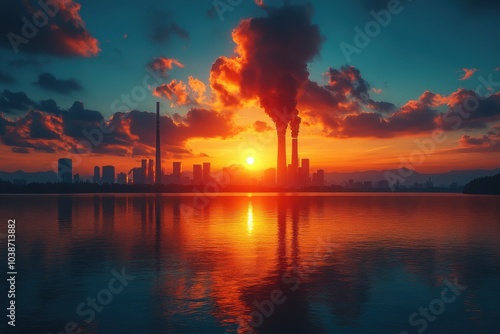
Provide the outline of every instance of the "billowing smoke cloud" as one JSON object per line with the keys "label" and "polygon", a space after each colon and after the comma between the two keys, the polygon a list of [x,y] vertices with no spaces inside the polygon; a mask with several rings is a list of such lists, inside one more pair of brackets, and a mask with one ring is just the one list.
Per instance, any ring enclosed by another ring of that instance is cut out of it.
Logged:
{"label": "billowing smoke cloud", "polygon": [[307,64],[317,56],[323,40],[318,27],[311,23],[312,10],[310,6],[286,6],[279,8],[266,7],[267,17],[243,20],[233,32],[233,40],[236,44],[236,57],[219,57],[212,67],[210,79],[211,86],[221,105],[226,107],[239,106],[245,101],[257,100],[278,128],[285,129],[292,120],[298,115],[297,106],[297,97],[299,89],[308,81],[309,75]]}

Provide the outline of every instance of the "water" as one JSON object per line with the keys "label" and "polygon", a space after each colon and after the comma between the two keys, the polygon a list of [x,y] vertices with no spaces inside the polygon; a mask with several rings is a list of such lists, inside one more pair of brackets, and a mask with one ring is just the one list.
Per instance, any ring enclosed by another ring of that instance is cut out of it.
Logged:
{"label": "water", "polygon": [[[7,327],[5,314],[0,325],[0,333],[226,333],[400,333],[497,333],[500,310],[500,197],[430,194],[317,194],[295,195],[261,194],[225,194],[209,199],[184,195],[18,195],[0,196],[2,226],[15,217],[17,238],[16,328]],[[6,284],[1,280],[2,310],[6,308]],[[1,239],[2,262],[6,262],[5,239]],[[419,308],[431,308],[426,315],[419,314]],[[454,292],[447,286],[455,283],[460,287]],[[123,273],[122,281],[115,279]]]}

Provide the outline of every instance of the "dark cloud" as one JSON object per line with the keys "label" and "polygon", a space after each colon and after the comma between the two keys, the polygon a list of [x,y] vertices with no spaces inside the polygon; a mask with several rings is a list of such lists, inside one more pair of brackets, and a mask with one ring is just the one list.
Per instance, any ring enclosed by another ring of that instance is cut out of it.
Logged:
{"label": "dark cloud", "polygon": [[4,135],[6,131],[6,127],[13,124],[10,120],[6,119],[0,112],[0,136],[2,136]]}
{"label": "dark cloud", "polygon": [[496,153],[500,152],[500,124],[497,124],[490,129],[486,134],[481,137],[474,137],[469,135],[465,135],[461,137],[460,143],[461,147],[450,151],[453,152],[470,153],[474,153],[489,152]]}
{"label": "dark cloud", "polygon": [[47,99],[49,100],[44,100],[40,101],[38,108],[39,110],[44,111],[58,115],[60,115],[64,112],[63,111],[62,109],[58,107],[57,102],[52,99]]}
{"label": "dark cloud", "polygon": [[7,84],[11,84],[16,82],[16,80],[10,73],[0,70],[0,82]]}
{"label": "dark cloud", "polygon": [[166,78],[169,76],[169,72],[173,69],[174,65],[178,67],[183,68],[184,66],[181,62],[175,59],[163,57],[156,57],[158,58],[154,58],[151,62],[146,65],[161,76],[161,77]]}
{"label": "dark cloud", "polygon": [[471,90],[460,89],[447,97],[443,97],[435,94],[427,93],[433,97],[435,104],[443,104],[447,106],[448,110],[437,118],[437,122],[443,129],[448,130],[456,129],[458,125],[462,128],[467,129],[471,129],[486,128],[490,122],[496,121],[500,119],[500,93],[498,93],[485,97],[479,95]]}
{"label": "dark cloud", "polygon": [[37,104],[32,100],[23,92],[12,92],[8,90],[4,90],[0,95],[0,111],[7,113],[12,114],[16,111],[25,111]]}
{"label": "dark cloud", "polygon": [[325,133],[329,136],[345,138],[350,137],[368,137],[387,138],[424,133],[437,129],[449,130],[486,128],[490,122],[500,120],[500,93],[484,97],[470,90],[460,89],[448,96],[444,96],[427,91],[422,94],[417,100],[407,102],[404,106],[398,108],[393,103],[385,101],[374,101],[370,96],[370,86],[367,81],[363,79],[359,70],[353,67],[344,66],[340,70],[330,69],[327,72],[328,83],[323,86],[311,81],[307,82],[302,88],[299,95],[299,107],[310,120],[323,125]]}
{"label": "dark cloud", "polygon": [[[22,153],[31,150],[50,153],[74,150],[80,153],[87,153],[89,148],[83,141],[92,143],[92,152],[96,154],[103,154],[121,156],[154,156],[155,140],[155,131],[150,130],[155,127],[156,119],[155,113],[134,110],[126,113],[116,113],[106,120],[99,111],[86,109],[82,102],[76,102],[67,110],[61,108],[52,100],[45,100],[37,104],[21,117],[11,121],[0,114],[0,138],[4,145],[12,147],[13,152]],[[193,138],[225,138],[232,137],[244,129],[234,124],[232,113],[224,113],[207,109],[195,108],[188,111],[186,115],[161,116],[162,136],[162,146],[166,154],[179,155],[195,155],[186,146],[188,141]]]}
{"label": "dark cloud", "polygon": [[[81,5],[71,0],[54,0],[50,2],[57,5],[47,7],[48,11],[40,7],[40,3],[45,4],[46,2],[25,0],[27,1],[0,1],[0,8],[0,46],[11,49],[15,52],[43,53],[66,57],[71,56],[79,56],[88,57],[97,55],[100,51],[98,41],[86,30],[85,25],[79,13]],[[29,22],[33,22],[34,14],[42,23],[46,17],[49,27],[45,26],[39,28],[32,24],[31,30],[23,32],[23,17]]]}
{"label": "dark cloud", "polygon": [[62,140],[61,134],[62,130],[62,118],[54,115],[44,113],[34,110],[30,110],[27,114],[13,122],[5,126],[5,133],[1,136],[2,141],[5,145],[13,147],[13,152],[20,153],[26,153],[29,149],[33,149],[37,151],[49,153],[54,153],[59,150],[63,150],[68,148],[66,142]]}
{"label": "dark cloud", "polygon": [[176,36],[187,41],[190,37],[189,32],[180,26],[171,18],[170,14],[164,11],[155,9],[150,15],[151,30],[152,29],[150,37],[153,42],[160,43],[164,43],[170,41],[173,36]]}
{"label": "dark cloud", "polygon": [[38,76],[38,80],[34,83],[44,89],[57,92],[61,94],[68,95],[74,91],[78,91],[83,90],[81,86],[76,80],[72,79],[62,80],[64,79],[58,79],[53,75],[49,73],[43,73]]}

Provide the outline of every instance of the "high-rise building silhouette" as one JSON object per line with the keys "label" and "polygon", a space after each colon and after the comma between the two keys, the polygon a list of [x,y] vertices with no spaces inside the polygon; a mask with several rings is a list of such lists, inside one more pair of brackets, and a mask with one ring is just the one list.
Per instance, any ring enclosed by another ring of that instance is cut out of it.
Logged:
{"label": "high-rise building silhouette", "polygon": [[315,173],[313,173],[312,184],[313,186],[317,186],[321,187],[325,185],[325,174],[324,170],[317,170],[317,172]]}
{"label": "high-rise building silhouette", "polygon": [[120,184],[127,184],[127,174],[122,172],[117,175],[117,183]]}
{"label": "high-rise building silhouette", "polygon": [[146,184],[147,180],[147,159],[142,159],[141,162],[141,172],[140,179],[138,183],[139,184]]}
{"label": "high-rise building silhouette", "polygon": [[70,184],[72,183],[73,174],[72,173],[72,159],[65,158],[62,158],[58,159],[58,177],[60,182]]}
{"label": "high-rise building silhouette", "polygon": [[203,183],[207,184],[208,183],[211,181],[211,175],[210,177],[211,169],[211,165],[209,162],[205,162],[204,164],[203,162]]}
{"label": "high-rise building silhouette", "polygon": [[194,164],[193,167],[193,184],[196,185],[200,185],[202,182],[203,184],[203,178],[202,165],[196,164]]}
{"label": "high-rise building silhouette", "polygon": [[182,172],[182,163],[180,162],[173,162],[173,183],[176,184],[181,184],[182,178],[181,176]]}
{"label": "high-rise building silhouette", "polygon": [[137,167],[135,168],[134,168],[130,171],[132,172],[133,184],[143,184],[142,179],[142,175],[143,173],[142,168]]}
{"label": "high-rise building silhouette", "polygon": [[149,159],[148,164],[148,168],[147,183],[150,184],[154,184],[154,173],[153,160],[151,159]]}
{"label": "high-rise building silhouette", "polygon": [[115,167],[110,165],[106,166],[103,166],[102,171],[102,183],[113,184],[115,183]]}
{"label": "high-rise building silhouette", "polygon": [[160,104],[158,101],[156,104],[156,167],[155,184],[158,185],[162,183],[162,178],[161,157],[161,150],[160,121]]}
{"label": "high-rise building silhouette", "polygon": [[100,168],[99,166],[95,166],[94,169],[94,173],[92,181],[95,183],[100,183],[101,179],[100,178]]}
{"label": "high-rise building silhouette", "polygon": [[73,181],[73,183],[77,184],[81,182],[81,179],[79,174],[77,172],[74,176]]}

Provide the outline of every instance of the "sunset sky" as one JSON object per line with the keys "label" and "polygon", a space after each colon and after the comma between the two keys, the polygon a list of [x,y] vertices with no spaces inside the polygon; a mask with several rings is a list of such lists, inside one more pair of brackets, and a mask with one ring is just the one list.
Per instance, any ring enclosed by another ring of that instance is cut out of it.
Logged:
{"label": "sunset sky", "polygon": [[[324,168],[327,172],[377,170],[405,167],[425,173],[467,169],[491,169],[500,167],[500,27],[500,2],[487,0],[417,0],[297,1],[245,0],[233,7],[227,0],[167,1],[93,1],[53,0],[42,16],[39,0],[0,2],[0,171],[50,171],[59,157],[73,158],[75,172],[90,176],[93,166],[114,164],[121,173],[138,166],[143,158],[154,158],[155,101],[161,101],[163,161],[166,173],[171,171],[173,161],[182,161],[184,170],[190,171],[192,164],[210,161],[214,170],[237,163],[245,165],[248,157],[255,158],[255,164],[246,167],[259,170],[276,166],[276,132],[271,110],[285,110],[285,119],[296,114],[302,119],[299,138],[299,158],[311,158],[311,169]],[[37,32],[22,26],[34,20],[40,25]],[[291,136],[289,126],[287,154],[290,163]]]}

